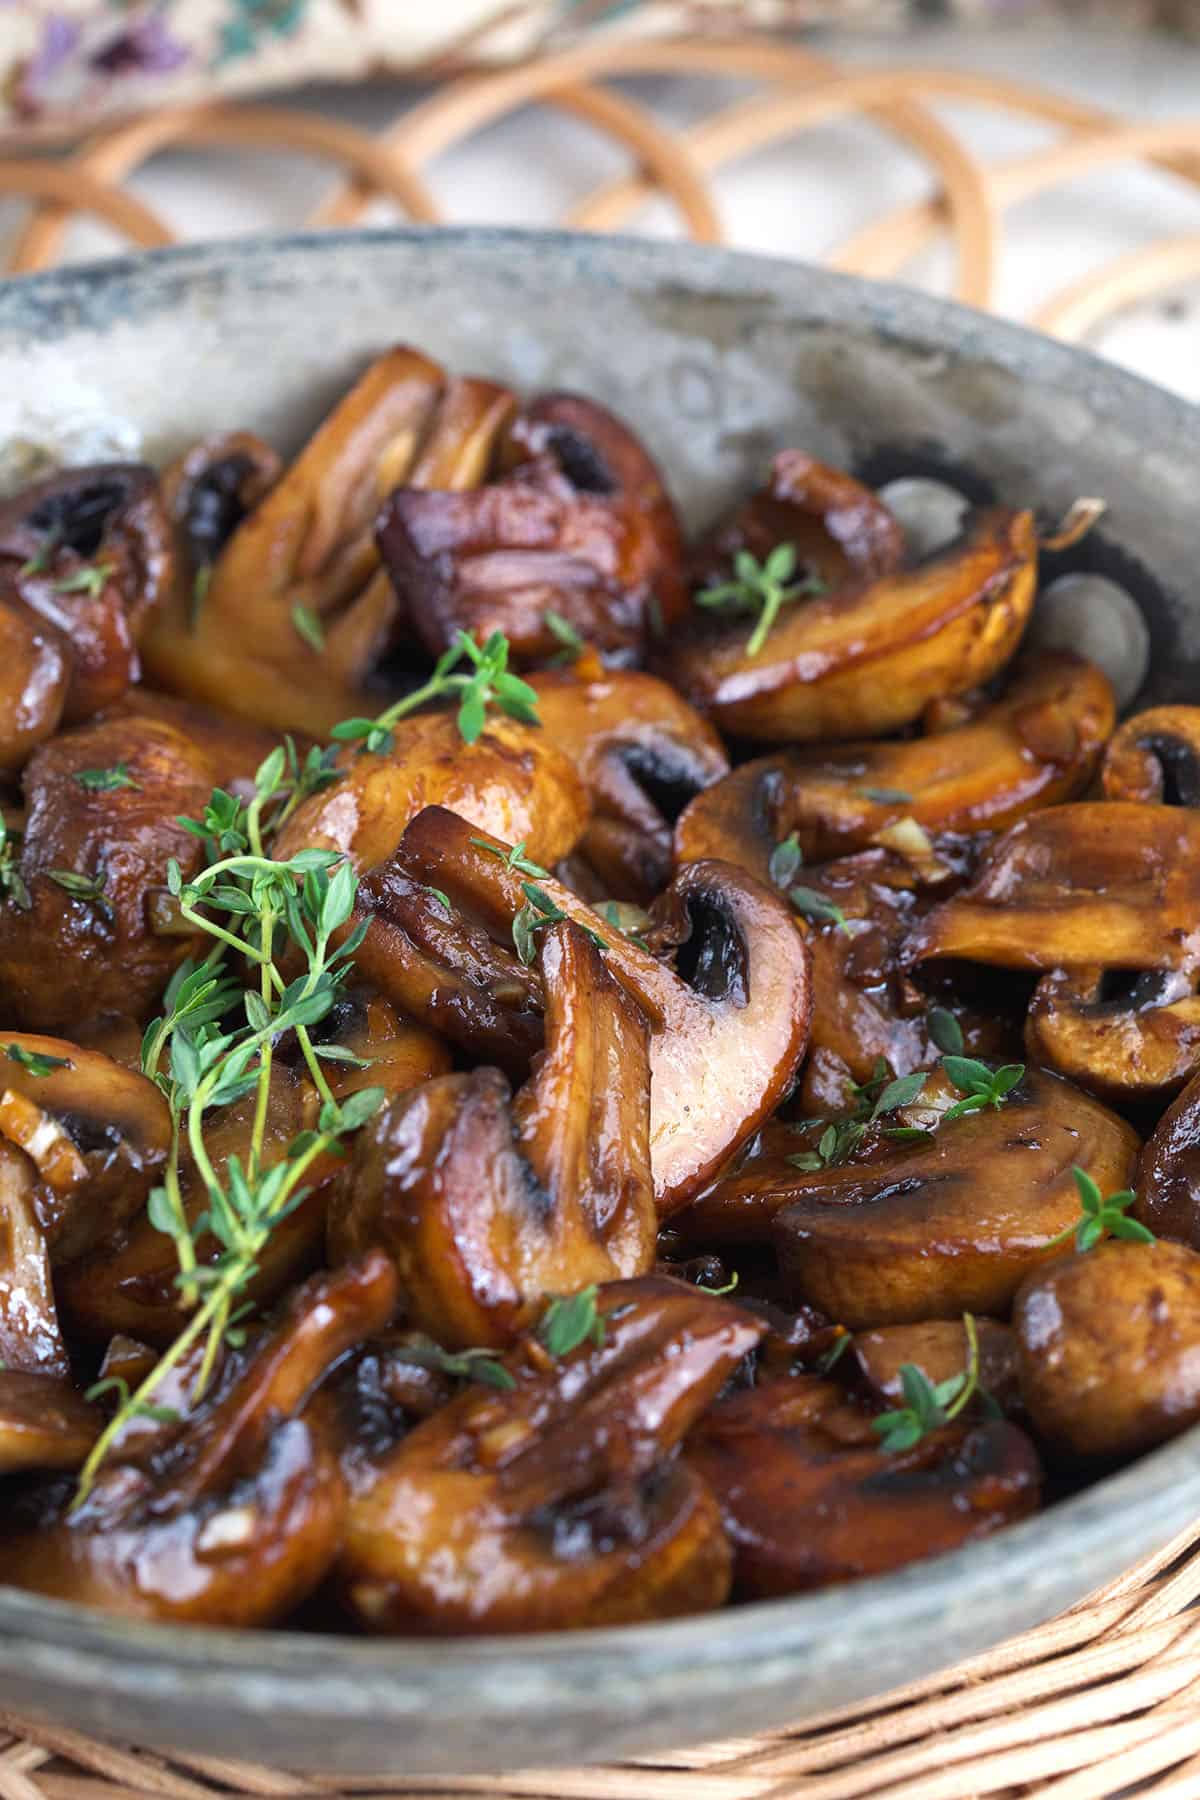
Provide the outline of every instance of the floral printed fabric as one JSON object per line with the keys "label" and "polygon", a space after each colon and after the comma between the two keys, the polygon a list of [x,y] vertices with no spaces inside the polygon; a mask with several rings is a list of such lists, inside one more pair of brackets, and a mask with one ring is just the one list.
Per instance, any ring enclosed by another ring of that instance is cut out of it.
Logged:
{"label": "floral printed fabric", "polygon": [[96,120],[154,106],[322,77],[352,79],[380,66],[444,70],[561,48],[589,33],[705,33],[749,28],[791,30],[830,24],[881,27],[953,16],[996,22],[1039,16],[1059,6],[1082,28],[1089,16],[1143,28],[1155,22],[1200,36],[1200,0],[514,0],[300,0],[0,0],[0,128],[12,135],[78,130]]}

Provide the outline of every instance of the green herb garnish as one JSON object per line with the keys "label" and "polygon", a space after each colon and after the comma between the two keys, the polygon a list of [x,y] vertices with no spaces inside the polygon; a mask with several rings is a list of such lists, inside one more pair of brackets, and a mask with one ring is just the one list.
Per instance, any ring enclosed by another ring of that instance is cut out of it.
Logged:
{"label": "green herb garnish", "polygon": [[746,655],[751,658],[760,653],[783,606],[826,592],[826,584],[812,574],[793,582],[798,562],[796,546],[790,542],[776,545],[761,563],[747,550],[739,550],[735,556],[733,579],[704,587],[695,597],[697,604],[707,609],[739,614],[758,614],[757,621],[746,644]]}
{"label": "green herb garnish", "polygon": [[1094,1178],[1076,1165],[1072,1171],[1080,1199],[1081,1217],[1049,1241],[1046,1249],[1064,1243],[1074,1237],[1076,1249],[1087,1252],[1108,1236],[1135,1242],[1147,1243],[1156,1241],[1155,1234],[1140,1222],[1127,1216],[1127,1209],[1135,1202],[1136,1196],[1131,1190],[1122,1190],[1104,1198]]}
{"label": "green herb garnish", "polygon": [[968,1313],[962,1316],[969,1347],[967,1368],[935,1385],[918,1365],[907,1363],[900,1366],[899,1375],[906,1406],[885,1413],[872,1420],[872,1427],[881,1437],[881,1449],[888,1452],[901,1452],[914,1447],[927,1435],[947,1425],[962,1412],[976,1393],[981,1391],[979,1382],[980,1364],[977,1329],[974,1317]]}
{"label": "green herb garnish", "polygon": [[[509,642],[502,632],[494,632],[481,649],[467,633],[459,631],[453,644],[438,661],[428,681],[372,719],[352,718],[338,723],[330,735],[338,742],[356,742],[361,753],[386,754],[394,747],[393,727],[398,721],[433,700],[452,695],[459,695],[457,718],[459,732],[465,742],[475,744],[485,727],[487,706],[494,704],[502,712],[526,723],[539,724],[536,690],[508,670]],[[470,674],[461,668],[464,661],[471,666]]]}
{"label": "green herb garnish", "polygon": [[549,1299],[538,1323],[537,1337],[552,1357],[562,1358],[587,1341],[599,1347],[605,1342],[606,1328],[604,1316],[597,1310],[598,1288],[594,1283],[573,1295]]}
{"label": "green herb garnish", "polygon": [[108,792],[126,788],[140,792],[140,786],[130,775],[127,763],[122,761],[110,767],[99,769],[87,769],[75,772],[73,779],[87,791]]}

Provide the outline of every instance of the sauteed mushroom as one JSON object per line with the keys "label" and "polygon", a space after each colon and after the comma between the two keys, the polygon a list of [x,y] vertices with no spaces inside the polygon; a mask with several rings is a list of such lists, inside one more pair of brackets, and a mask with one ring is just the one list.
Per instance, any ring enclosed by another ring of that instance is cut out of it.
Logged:
{"label": "sauteed mushroom", "polygon": [[[970,1343],[962,1320],[934,1319],[918,1323],[890,1325],[854,1334],[852,1351],[860,1374],[875,1398],[896,1407],[906,1405],[902,1373],[905,1364],[919,1368],[934,1386],[956,1376],[969,1365]],[[1020,1404],[1017,1367],[1017,1346],[1011,1327],[983,1316],[974,1321],[979,1360],[978,1387],[1007,1414]],[[979,1398],[973,1403],[976,1414],[982,1409]]]}
{"label": "sauteed mushroom", "polygon": [[330,1368],[349,1350],[386,1324],[395,1300],[395,1279],[385,1257],[376,1255],[333,1276],[322,1276],[298,1290],[277,1328],[255,1345],[244,1360],[230,1357],[227,1379],[177,1426],[169,1423],[105,1463],[91,1492],[75,1511],[69,1510],[70,1488],[57,1483],[31,1492],[12,1506],[0,1544],[0,1579],[38,1592],[87,1602],[128,1617],[245,1626],[267,1624],[298,1604],[315,1588],[338,1553],[345,1497],[331,1416],[309,1400]]}
{"label": "sauteed mushroom", "polygon": [[[551,906],[604,939],[607,966],[644,1010],[651,1024],[651,1154],[659,1216],[667,1216],[689,1201],[753,1134],[789,1090],[805,1046],[811,1006],[810,971],[806,948],[785,906],[752,878],[727,864],[691,863],[676,876],[662,903],[678,944],[673,971],[624,937],[561,884],[548,878],[537,885]],[[519,871],[509,867],[505,845],[481,846],[467,823],[441,807],[429,807],[406,829],[401,859],[406,872],[447,892],[500,938],[510,937],[516,915],[529,903]]]}
{"label": "sauteed mushroom", "polygon": [[875,1131],[846,1160],[799,1168],[787,1157],[804,1154],[808,1138],[775,1129],[737,1173],[716,1183],[682,1220],[692,1240],[721,1244],[774,1241],[793,1294],[853,1329],[961,1316],[963,1311],[1002,1316],[1025,1275],[1048,1256],[1052,1240],[1072,1225],[1079,1211],[1073,1167],[1087,1169],[1105,1193],[1128,1185],[1139,1141],[1122,1119],[1056,1077],[1030,1070],[1004,1104],[939,1124],[942,1114],[963,1097],[943,1074],[930,1075],[919,1097],[895,1114],[899,1128],[931,1132],[915,1142],[896,1142]]}
{"label": "sauteed mushroom", "polygon": [[760,1339],[764,1327],[741,1309],[673,1282],[650,1278],[610,1284],[599,1292],[600,1334],[556,1361],[532,1341],[505,1359],[512,1391],[469,1389],[409,1434],[379,1465],[371,1485],[352,1499],[337,1586],[356,1619],[370,1631],[446,1634],[529,1631],[670,1617],[718,1605],[728,1592],[730,1556],[715,1506],[704,1481],[671,1455],[740,1360]]}
{"label": "sauteed mushroom", "polygon": [[787,449],[775,456],[766,485],[737,506],[706,535],[692,555],[689,574],[693,587],[724,581],[733,572],[735,556],[745,551],[762,563],[779,544],[790,544],[795,551],[797,569],[809,569],[826,588],[840,585],[853,577],[872,578],[896,572],[904,561],[906,539],[897,521],[880,496],[845,473],[822,464],[801,450]]}
{"label": "sauteed mushroom", "polygon": [[166,1159],[171,1126],[163,1096],[154,1084],[106,1056],[56,1037],[14,1034],[0,1046],[0,1136],[23,1152],[36,1172],[32,1203],[56,1266],[67,1263],[102,1243],[142,1206]]}
{"label": "sauteed mushroom", "polygon": [[757,656],[748,656],[746,620],[694,622],[688,640],[670,647],[670,673],[684,694],[724,731],[755,740],[797,742],[876,735],[910,724],[938,695],[961,692],[990,679],[1013,654],[1029,616],[1036,586],[1037,543],[1031,514],[993,508],[978,515],[964,539],[913,570],[854,579],[845,586],[784,609]]}
{"label": "sauteed mushroom", "polygon": [[1038,1435],[1059,1457],[1129,1457],[1180,1432],[1200,1417],[1200,1254],[1183,1244],[1109,1241],[1086,1252],[1060,1258],[1025,1282],[1014,1305],[1022,1394]]}
{"label": "sauteed mushroom", "polygon": [[689,1442],[687,1460],[715,1491],[735,1554],[735,1588],[741,1598],[770,1597],[881,1573],[979,1538],[1036,1510],[1042,1472],[1031,1442],[1008,1422],[956,1420],[903,1450],[883,1450],[868,1413],[852,1403],[835,1383],[801,1375],[725,1398],[700,1424]]}
{"label": "sauteed mushroom", "polygon": [[18,771],[38,744],[52,735],[61,722],[71,674],[69,650],[63,636],[11,593],[0,597],[0,729],[0,771]]}
{"label": "sauteed mushroom", "polygon": [[532,677],[542,729],[572,762],[592,797],[593,816],[578,848],[611,897],[649,903],[671,878],[673,821],[691,797],[728,774],[729,759],[715,731],[663,681],[637,672],[602,673],[580,662],[573,671],[546,671]]}
{"label": "sauteed mushroom", "polygon": [[568,760],[538,729],[503,716],[492,717],[476,743],[464,744],[451,714],[440,712],[408,718],[394,728],[394,749],[378,753],[345,749],[338,758],[343,779],[300,805],[281,833],[274,851],[281,860],[306,848],[336,849],[364,871],[384,862],[394,853],[409,822],[425,807],[435,804],[450,807],[480,831],[494,833],[512,843],[524,841],[533,860],[551,865],[570,852],[586,827],[590,809],[585,787]]}
{"label": "sauteed mushroom", "polygon": [[1045,654],[1018,671],[1003,698],[956,728],[897,742],[846,744],[833,749],[783,752],[744,764],[691,801],[678,820],[675,842],[679,861],[714,855],[740,864],[765,880],[772,849],[794,834],[807,860],[820,862],[872,845],[886,829],[910,818],[927,833],[973,833],[1003,829],[1031,810],[1069,800],[1086,787],[1115,720],[1113,697],[1107,678],[1094,666],[1064,652]]}
{"label": "sauteed mushroom", "polygon": [[1200,707],[1174,705],[1148,709],[1126,720],[1113,735],[1105,753],[1101,774],[1105,796],[1112,800],[1154,803],[1191,808],[1200,807]]}
{"label": "sauteed mushroom", "polygon": [[[123,1333],[154,1345],[168,1346],[187,1321],[188,1309],[180,1297],[175,1243],[142,1210],[92,1252],[58,1273],[58,1292],[73,1330],[94,1343]],[[328,1064],[333,1096],[339,1103],[368,1083],[397,1096],[448,1070],[449,1059],[442,1045],[419,1027],[400,1021],[388,1003],[360,990],[347,994],[313,1034],[322,1048],[336,1047],[355,1061]],[[320,1158],[310,1168],[303,1202],[276,1225],[244,1292],[258,1305],[272,1304],[291,1284],[309,1275],[321,1260],[330,1195],[345,1166],[333,1155]],[[283,1044],[273,1070],[261,1161],[266,1169],[283,1159],[300,1133],[315,1126],[321,1103],[291,1045]],[[219,1110],[206,1132],[206,1149],[217,1175],[224,1179],[231,1156],[250,1166],[256,1102],[253,1096]],[[210,1208],[210,1197],[189,1152],[184,1152],[180,1178],[183,1212],[191,1226]],[[210,1230],[196,1238],[193,1251],[201,1269],[219,1263],[225,1247]]]}
{"label": "sauteed mushroom", "polygon": [[1142,1152],[1137,1179],[1137,1217],[1158,1236],[1175,1239],[1200,1251],[1200,1075],[1193,1078],[1163,1114]]}
{"label": "sauteed mushroom", "polygon": [[1176,1092],[1200,1067],[1200,997],[1196,995],[1197,974],[1180,969],[1125,970],[1097,966],[1055,971],[1040,978],[1028,1007],[1025,1036],[1029,1059],[1061,1074],[1113,1105],[1160,1103]]}
{"label": "sauteed mushroom", "polygon": [[[0,994],[7,1017],[27,1030],[69,1033],[81,1015],[93,1021],[107,1014],[144,1018],[157,1003],[174,967],[188,954],[192,940],[158,909],[166,900],[167,864],[174,857],[188,877],[201,863],[201,845],[176,820],[201,814],[213,787],[212,770],[204,751],[181,729],[164,721],[116,716],[61,734],[38,750],[25,769],[23,787],[29,811],[20,852],[10,865],[20,884],[10,877],[0,892]],[[112,772],[115,785],[88,785]]]}
{"label": "sauteed mushroom", "polygon": [[593,1283],[648,1273],[655,1260],[656,1220],[650,1165],[650,1079],[647,1023],[607,969],[601,954],[578,927],[566,921],[546,933],[540,952],[547,1043],[529,1081],[514,1097],[502,1073],[486,1067],[428,1083],[378,1114],[359,1138],[352,1181],[335,1202],[331,1218],[331,1253],[335,1263],[377,1245],[396,1261],[408,1318],[435,1338],[454,1347],[507,1343],[530,1325],[545,1293],[571,1294]]}

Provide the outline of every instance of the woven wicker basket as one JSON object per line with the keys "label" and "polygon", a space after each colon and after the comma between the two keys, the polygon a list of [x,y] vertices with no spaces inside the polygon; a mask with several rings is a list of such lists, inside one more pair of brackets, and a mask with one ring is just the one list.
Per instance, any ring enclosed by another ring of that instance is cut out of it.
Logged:
{"label": "woven wicker basket", "polygon": [[[61,157],[0,160],[0,194],[26,197],[31,208],[8,251],[9,272],[33,271],[55,261],[73,213],[95,214],[135,246],[172,242],[167,226],[125,185],[145,161],[170,145],[231,145],[326,158],[341,178],[309,224],[348,225],[382,197],[410,219],[436,224],[441,217],[422,173],[429,162],[472,132],[531,102],[565,111],[615,140],[630,155],[631,173],[586,197],[566,221],[579,229],[628,229],[650,197],[666,197],[693,238],[714,243],[724,235],[710,183],[717,170],[751,151],[844,115],[865,114],[930,167],[930,198],[875,221],[831,254],[838,268],[874,276],[898,273],[937,234],[948,234],[956,254],[955,293],[986,308],[996,292],[1007,209],[1062,181],[1121,160],[1149,159],[1189,183],[1200,184],[1200,119],[1155,125],[1124,123],[1086,105],[990,76],[933,70],[847,74],[800,47],[744,39],[720,44],[602,42],[491,75],[465,77],[439,89],[373,136],[335,120],[273,106],[194,105],[111,126]],[[1124,1792],[1200,1797],[1200,1616],[1188,1610],[1200,1592],[1200,1525],[1069,1614],[945,1675],[801,1729],[614,1767],[455,1780],[339,1783],[201,1757],[166,1759],[0,1716],[0,1800],[120,1800],[137,1794],[189,1800],[226,1796],[467,1795],[553,1800],[749,1800],[798,1795],[810,1800],[967,1800],[968,1796],[1052,1795],[1053,1800],[1094,1800]],[[1034,322],[1065,337],[1082,337],[1117,308],[1200,275],[1200,235],[1158,241],[1109,265],[1047,302]],[[649,72],[697,76],[734,73],[758,80],[765,91],[678,134],[610,83],[611,77]],[[1058,129],[1052,146],[999,166],[984,167],[927,104],[948,97],[998,107]]]}

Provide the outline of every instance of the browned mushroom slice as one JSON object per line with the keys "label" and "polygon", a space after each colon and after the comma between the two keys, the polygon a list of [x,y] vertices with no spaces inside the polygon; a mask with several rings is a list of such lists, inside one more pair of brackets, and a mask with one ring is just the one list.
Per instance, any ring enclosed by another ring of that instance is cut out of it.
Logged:
{"label": "browned mushroom slice", "polygon": [[[901,1372],[905,1364],[915,1365],[934,1386],[956,1376],[969,1366],[970,1346],[963,1320],[937,1319],[918,1323],[890,1325],[856,1334],[853,1339],[853,1356],[864,1381],[877,1399],[893,1407],[907,1406]],[[996,1320],[981,1317],[975,1321],[979,1357],[978,1388],[1006,1412],[1021,1404],[1017,1373],[1017,1347],[1012,1328]]]}
{"label": "browned mushroom slice", "polygon": [[402,1011],[474,1056],[523,1078],[543,1040],[543,992],[539,973],[455,908],[440,891],[407,876],[393,859],[368,873],[360,882],[356,900],[356,920],[369,922],[369,930],[356,955],[356,969]]}
{"label": "browned mushroom slice", "polygon": [[46,1373],[26,1372],[7,1365],[0,1373],[0,1476],[33,1470],[72,1471],[81,1467],[104,1426],[104,1417],[98,1408],[86,1401],[70,1381]]}
{"label": "browned mushroom slice", "polygon": [[649,903],[669,881],[672,862],[672,823],[689,799],[728,773],[728,755],[712,727],[665,682],[632,670],[586,679],[582,663],[573,671],[546,671],[532,677],[543,731],[573,762],[591,796],[594,812],[579,849],[611,898]]}
{"label": "browned mushroom slice", "polygon": [[[960,1316],[965,1311],[1002,1317],[1021,1279],[1050,1253],[1049,1242],[1077,1219],[1080,1205],[1071,1169],[1080,1165],[1109,1193],[1128,1184],[1139,1141],[1125,1121],[1053,1075],[1030,1071],[1003,1106],[938,1124],[942,1114],[962,1097],[940,1072],[929,1077],[919,1097],[852,1142],[825,1162],[815,1150],[823,1127],[802,1134],[774,1126],[737,1172],[718,1181],[678,1222],[690,1241],[716,1245],[775,1242],[793,1295],[853,1329]],[[883,1128],[927,1131],[922,1139],[905,1143],[887,1138]]]}
{"label": "browned mushroom slice", "polygon": [[712,855],[740,863],[764,880],[774,846],[794,834],[806,859],[819,862],[865,847],[908,818],[928,833],[974,833],[1004,829],[1029,811],[1068,800],[1086,787],[1115,718],[1111,686],[1099,669],[1065,652],[1050,652],[1026,664],[1015,676],[1004,697],[959,728],[898,742],[848,744],[832,750],[784,752],[745,764],[692,801],[678,820],[675,843],[679,861]]}
{"label": "browned mushroom slice", "polygon": [[1056,971],[1039,980],[1028,1010],[1025,1036],[1029,1059],[1051,1069],[1112,1104],[1163,1103],[1200,1069],[1200,999],[1196,992],[1198,974],[1176,969],[1125,970],[1096,967]]}
{"label": "browned mushroom slice", "polygon": [[345,1501],[331,1414],[308,1402],[327,1372],[346,1352],[388,1323],[395,1299],[394,1275],[384,1256],[373,1256],[357,1267],[318,1278],[296,1292],[279,1325],[241,1359],[230,1358],[226,1379],[181,1423],[135,1439],[104,1463],[84,1503],[70,1512],[71,1486],[58,1483],[30,1491],[10,1510],[0,1545],[0,1578],[19,1586],[137,1618],[245,1626],[269,1624],[303,1601],[323,1577],[338,1553]]}
{"label": "browned mushroom slice", "polygon": [[[1055,1076],[1032,1071],[999,1110],[988,1109],[937,1127],[931,1140],[907,1144],[878,1138],[863,1161],[811,1171],[791,1169],[796,1184],[782,1206],[770,1175],[758,1178],[774,1216],[775,1245],[796,1294],[853,1329],[973,1313],[1004,1315],[1023,1278],[1055,1251],[1051,1243],[1078,1218],[1079,1202],[1072,1169],[1085,1168],[1105,1193],[1127,1186],[1135,1164],[1139,1139],[1123,1120]],[[939,1075],[930,1079],[921,1102],[897,1116],[918,1128],[961,1096]],[[745,1213],[750,1196],[735,1185],[734,1199]]]}
{"label": "browned mushroom slice", "polygon": [[0,771],[19,771],[35,748],[55,733],[61,721],[72,668],[69,647],[63,634],[10,594],[0,601],[0,765]]}
{"label": "browned mushroom slice", "polygon": [[1142,1152],[1137,1179],[1137,1217],[1157,1235],[1181,1241],[1200,1251],[1200,1074],[1194,1077],[1162,1115]]}
{"label": "browned mushroom slice", "polygon": [[154,471],[142,465],[113,463],[66,470],[25,490],[0,505],[0,571],[6,588],[60,634],[68,650],[69,675],[64,702],[64,719],[77,723],[118,698],[140,674],[137,644],[170,586],[173,564],[170,529]]}
{"label": "browned mushroom slice", "polygon": [[704,537],[691,558],[689,573],[693,587],[726,581],[737,553],[747,551],[761,563],[782,543],[793,546],[798,570],[811,570],[825,586],[840,585],[853,576],[872,578],[897,571],[905,558],[905,538],[899,523],[877,494],[841,471],[820,463],[801,450],[782,450],[774,459],[767,484],[735,508]]}
{"label": "browned mushroom slice", "polygon": [[842,1389],[830,1382],[803,1375],[730,1396],[704,1417],[688,1444],[687,1459],[715,1491],[735,1554],[735,1595],[747,1599],[787,1594],[882,1573],[978,1539],[1035,1511],[1040,1497],[1041,1469],[1032,1444],[1018,1428],[1005,1422],[955,1420],[902,1451],[883,1450],[867,1413],[849,1403]]}
{"label": "browned mushroom slice", "polygon": [[34,1206],[56,1267],[82,1255],[108,1239],[143,1206],[167,1156],[172,1131],[165,1098],[154,1083],[103,1055],[56,1037],[12,1033],[0,1041],[0,1137],[21,1150],[36,1170]]}
{"label": "browned mushroom slice", "polygon": [[672,1457],[680,1442],[764,1329],[737,1306],[666,1280],[611,1283],[598,1297],[604,1334],[554,1361],[535,1343],[505,1358],[514,1390],[497,1394],[474,1386],[436,1413],[379,1462],[372,1484],[352,1499],[337,1587],[358,1621],[371,1631],[434,1634],[526,1631],[630,1622],[701,1611],[722,1603],[729,1589],[729,1553],[713,1501],[703,1482]]}
{"label": "browned mushroom slice", "polygon": [[1143,711],[1124,721],[1113,736],[1105,754],[1101,773],[1105,796],[1111,800],[1156,803],[1189,808],[1200,808],[1200,706],[1168,705]]}
{"label": "browned mushroom slice", "polygon": [[346,748],[337,759],[343,779],[301,803],[277,839],[274,854],[282,860],[308,847],[338,850],[362,871],[383,863],[393,855],[409,822],[425,807],[435,803],[454,809],[477,830],[497,835],[508,843],[524,842],[531,859],[549,866],[570,852],[586,827],[590,809],[586,789],[568,759],[536,728],[503,716],[492,716],[475,744],[464,743],[452,713],[445,710],[404,719],[394,729],[394,748],[381,754]]}
{"label": "browned mushroom slice", "polygon": [[[374,513],[391,486],[408,478],[443,388],[442,371],[418,352],[400,347],[378,358],[318,428],[290,467],[240,520],[217,556],[196,600],[194,569],[175,598],[174,616],[151,634],[145,645],[146,665],[155,681],[172,692],[284,729],[299,729],[323,737],[341,718],[366,711],[358,684],[367,664],[394,628],[394,601],[381,580],[371,530]],[[296,620],[310,615],[326,635],[327,654],[318,655],[302,636]]]}
{"label": "browned mushroom slice", "polygon": [[282,458],[259,436],[245,431],[233,431],[205,438],[169,464],[162,475],[162,491],[169,515],[182,537],[193,592],[187,598],[195,608],[199,606],[214,564],[239,526],[277,483],[283,468]]}
{"label": "browned mushroom slice", "polygon": [[[786,906],[752,878],[728,865],[714,862],[690,864],[676,876],[661,905],[674,919],[677,945],[674,971],[627,939],[560,883],[549,878],[536,884],[551,904],[603,939],[607,966],[642,1008],[651,1023],[651,1154],[658,1211],[663,1217],[687,1203],[761,1126],[789,1091],[806,1044],[812,1002],[808,951]],[[505,845],[480,846],[469,824],[439,806],[417,816],[404,835],[401,863],[410,874],[450,893],[501,940],[509,939],[516,916],[529,903],[521,873],[509,867]]]}
{"label": "browned mushroom slice", "polygon": [[[176,858],[187,881],[202,857],[200,843],[177,823],[179,815],[199,817],[212,792],[212,768],[204,751],[183,729],[155,719],[117,716],[62,733],[38,749],[24,770],[23,785],[29,811],[16,869],[24,894],[9,885],[0,904],[0,1004],[7,1019],[27,1030],[70,1033],[81,1016],[95,1023],[107,1014],[144,1018],[156,1006],[172,972],[193,946],[192,934],[179,935],[177,921],[160,918],[169,859]],[[125,774],[119,785],[94,787],[80,780],[85,774],[118,770]]]}
{"label": "browned mushroom slice", "polygon": [[855,579],[832,593],[785,606],[758,655],[748,656],[746,618],[696,620],[686,641],[669,646],[669,673],[686,698],[709,715],[723,732],[767,742],[805,742],[879,735],[914,721],[937,696],[963,691],[991,678],[1012,655],[1028,620],[1036,589],[1037,543],[1031,514],[996,508],[979,514],[966,538],[911,571]]}
{"label": "browned mushroom slice", "polygon": [[1091,1250],[1061,1257],[1028,1280],[1016,1298],[1013,1316],[1018,1345],[1022,1394],[1038,1434],[1059,1457],[1130,1457],[1182,1431],[1200,1418],[1200,1254],[1184,1244],[1108,1241]]}
{"label": "browned mushroom slice", "polygon": [[45,1234],[37,1214],[38,1173],[29,1158],[13,1145],[0,1141],[0,1361],[5,1369],[63,1379],[70,1374],[70,1365],[60,1329]]}
{"label": "browned mushroom slice", "polygon": [[549,458],[577,493],[607,498],[613,506],[631,513],[640,523],[645,563],[642,575],[654,597],[655,631],[671,627],[687,608],[682,575],[683,543],[680,519],[658,466],[630,427],[593,399],[567,391],[543,393],[520,410],[500,444],[500,465],[509,471]]}
{"label": "browned mushroom slice", "polygon": [[1185,810],[1127,802],[1081,803],[1049,809],[1015,825],[990,851],[975,881],[928,916],[915,930],[908,952],[910,962],[963,961],[1044,972],[1100,966],[1114,970],[1193,969],[1200,959],[1195,929],[1200,881],[1200,819]]}
{"label": "browned mushroom slice", "polygon": [[562,923],[545,934],[540,960],[546,1007],[546,1049],[529,1081],[514,1097],[501,1072],[487,1067],[433,1081],[377,1114],[358,1141],[353,1177],[334,1201],[329,1244],[335,1262],[379,1246],[396,1261],[408,1316],[415,1325],[454,1348],[507,1343],[529,1326],[546,1293],[570,1294],[597,1282],[645,1274],[653,1267],[657,1226],[650,1169],[648,1029],[644,1019],[607,970],[598,950],[574,924]]}
{"label": "browned mushroom slice", "polygon": [[[74,1333],[96,1343],[122,1333],[161,1347],[169,1344],[184,1326],[189,1312],[179,1293],[176,1245],[141,1212],[107,1243],[57,1273],[62,1309]],[[447,1072],[448,1059],[444,1046],[419,1027],[399,1021],[389,1005],[377,997],[354,991],[344,997],[313,1035],[325,1046],[337,1045],[372,1062],[366,1071],[329,1061],[325,1066],[334,1097],[342,1102],[359,1085],[383,1086],[390,1095],[402,1094],[423,1081]],[[311,1167],[302,1204],[275,1224],[245,1294],[261,1306],[272,1303],[293,1283],[309,1275],[322,1259],[329,1194],[346,1166],[332,1155],[319,1158]],[[281,1159],[299,1132],[315,1127],[320,1102],[289,1041],[279,1048],[271,1073],[270,1100],[260,1158],[264,1170]],[[208,1117],[204,1144],[214,1167],[222,1177],[232,1155],[247,1167],[254,1127],[255,1098],[251,1096]],[[181,1197],[186,1218],[193,1227],[210,1205],[207,1190],[185,1149],[181,1167]],[[195,1244],[197,1263],[204,1269],[220,1260],[224,1248],[211,1233],[201,1233]]]}

